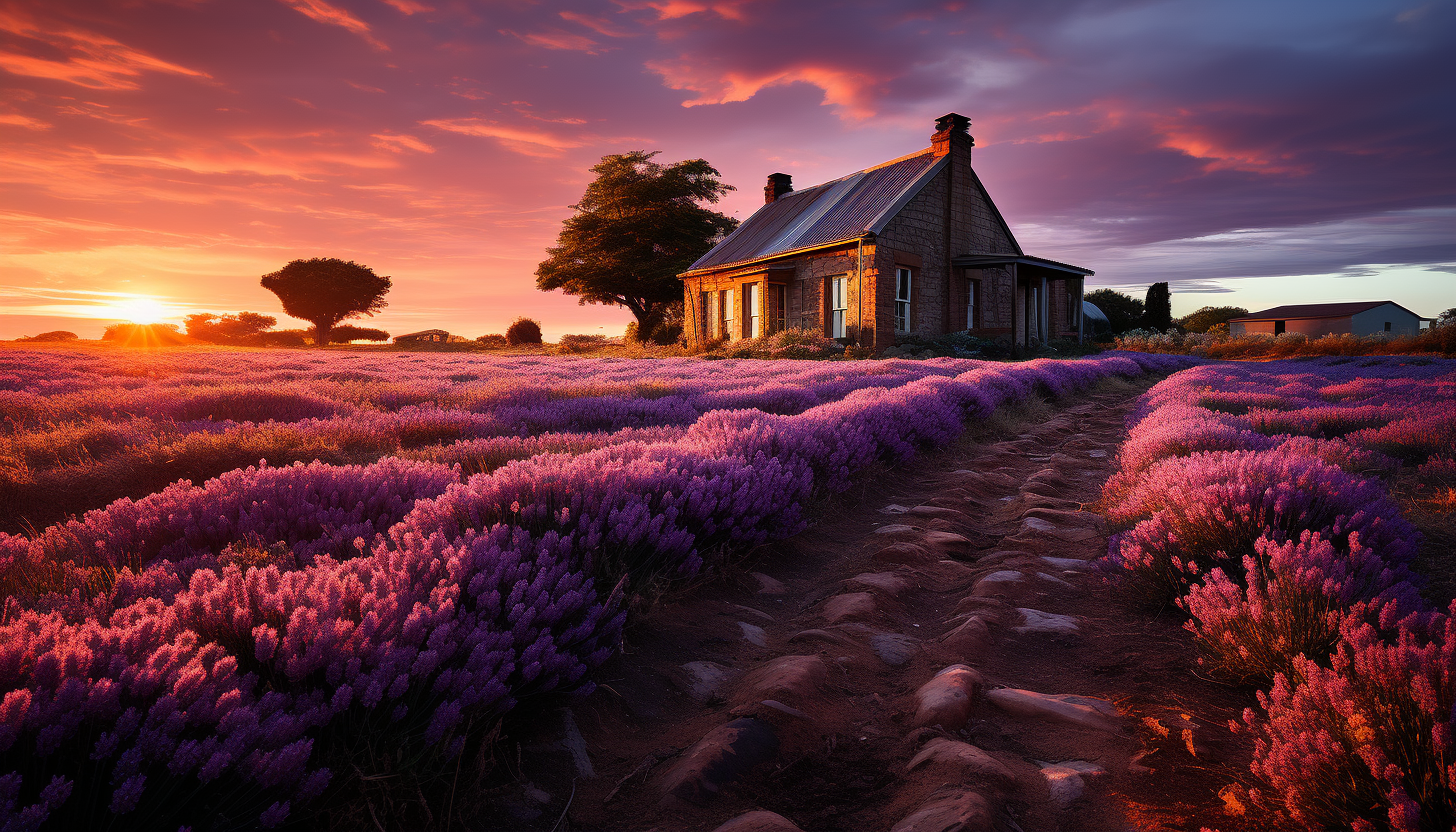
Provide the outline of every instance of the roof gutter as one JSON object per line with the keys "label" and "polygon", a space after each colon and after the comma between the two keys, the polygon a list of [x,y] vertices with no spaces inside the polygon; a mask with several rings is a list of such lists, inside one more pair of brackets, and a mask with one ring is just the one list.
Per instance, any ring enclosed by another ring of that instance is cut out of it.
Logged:
{"label": "roof gutter", "polygon": [[693,277],[711,273],[735,270],[815,251],[843,246],[875,235],[868,233],[816,245],[775,253],[769,256],[743,261],[738,263],[726,264],[692,270],[678,274],[679,279]]}

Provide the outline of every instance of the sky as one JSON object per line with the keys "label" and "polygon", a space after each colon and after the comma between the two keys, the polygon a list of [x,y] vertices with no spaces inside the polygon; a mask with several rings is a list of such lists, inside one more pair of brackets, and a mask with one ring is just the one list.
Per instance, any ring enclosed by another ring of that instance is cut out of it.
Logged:
{"label": "sky", "polygon": [[382,313],[353,323],[399,332],[438,327],[471,337],[502,330],[521,314],[539,320],[548,339],[567,333],[620,334],[630,314],[535,289],[534,272],[603,155],[649,149],[663,162],[703,157],[735,188],[716,208],[743,220],[761,205],[766,174],[782,170],[803,188],[927,147],[936,116],[955,111],[971,117],[975,167],[1027,253],[1095,269],[1089,288],[1112,287],[1140,296],[1152,281],[1170,282],[1176,315],[1210,304],[1258,309],[1286,303],[1391,299],[1426,317],[1456,305],[1456,21],[1456,0],[964,0],[896,3],[744,0],[617,0],[597,2],[406,0],[0,0],[0,339],[65,328],[88,338],[150,301],[163,321],[198,312],[260,311],[296,328],[258,278],[295,258],[336,257],[367,265],[395,282]]}

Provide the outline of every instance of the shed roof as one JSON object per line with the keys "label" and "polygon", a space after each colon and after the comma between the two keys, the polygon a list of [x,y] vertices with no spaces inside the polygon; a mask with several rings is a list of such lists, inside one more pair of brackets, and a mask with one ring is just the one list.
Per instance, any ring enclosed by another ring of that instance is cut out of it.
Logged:
{"label": "shed roof", "polygon": [[948,156],[936,157],[930,148],[820,185],[788,193],[762,207],[688,269],[686,273],[746,263],[790,252],[856,239],[866,233],[879,233],[894,215],[947,163]]}
{"label": "shed roof", "polygon": [[1271,320],[1338,318],[1350,316],[1385,305],[1392,305],[1414,316],[1419,317],[1409,310],[1391,301],[1357,302],[1284,305],[1230,319],[1241,322]]}
{"label": "shed roof", "polygon": [[428,329],[426,330],[403,334],[395,337],[395,340],[408,339],[429,336],[447,336],[451,335],[447,331],[439,329]]}

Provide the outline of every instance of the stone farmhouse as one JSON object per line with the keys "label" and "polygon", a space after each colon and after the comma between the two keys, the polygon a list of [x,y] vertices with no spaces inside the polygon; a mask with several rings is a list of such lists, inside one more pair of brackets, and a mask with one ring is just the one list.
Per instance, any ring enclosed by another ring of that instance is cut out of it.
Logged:
{"label": "stone farmhouse", "polygon": [[406,334],[394,337],[394,343],[399,344],[450,343],[463,343],[470,340],[461,336],[453,335],[446,331],[438,329],[430,329]]}
{"label": "stone farmhouse", "polygon": [[1422,321],[1430,321],[1390,301],[1283,305],[1229,320],[1230,336],[1260,333],[1278,335],[1287,332],[1316,337],[1332,334],[1399,336],[1414,336],[1420,331]]}
{"label": "stone farmhouse", "polygon": [[962,331],[1027,347],[1055,338],[1081,338],[1083,281],[1093,271],[1025,254],[971,166],[973,142],[967,117],[951,112],[936,121],[931,147],[805,190],[794,191],[789,174],[770,174],[765,190],[765,205],[681,275],[685,288],[685,336],[690,343],[757,337],[788,328],[819,332],[843,342],[883,350],[904,335],[932,336]]}

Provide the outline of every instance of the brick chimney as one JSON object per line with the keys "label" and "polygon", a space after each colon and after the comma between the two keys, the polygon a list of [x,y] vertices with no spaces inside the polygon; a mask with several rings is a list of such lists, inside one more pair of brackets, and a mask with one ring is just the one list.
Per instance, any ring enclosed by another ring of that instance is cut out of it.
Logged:
{"label": "brick chimney", "polygon": [[781,173],[773,173],[767,176],[767,183],[764,190],[765,198],[765,204],[771,203],[792,191],[792,179],[789,174]]}
{"label": "brick chimney", "polygon": [[935,157],[946,156],[951,150],[952,144],[958,144],[964,142],[967,149],[975,144],[969,133],[970,119],[957,113],[949,113],[937,119],[935,123],[936,132],[932,135],[932,150]]}

